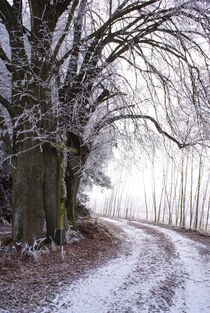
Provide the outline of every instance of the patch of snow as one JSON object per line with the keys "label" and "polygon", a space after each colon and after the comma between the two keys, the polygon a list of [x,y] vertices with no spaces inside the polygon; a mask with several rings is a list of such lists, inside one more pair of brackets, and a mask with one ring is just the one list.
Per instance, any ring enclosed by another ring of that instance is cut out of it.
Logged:
{"label": "patch of snow", "polygon": [[87,277],[79,279],[67,287],[61,287],[61,291],[54,300],[52,304],[42,310],[42,312],[77,313],[111,313],[115,312],[122,313],[166,312],[177,313],[206,313],[210,312],[210,292],[209,263],[202,259],[199,254],[199,248],[203,248],[201,244],[186,238],[172,230],[150,225],[145,227],[145,224],[137,223],[130,225],[126,220],[111,220],[107,219],[116,225],[121,227],[126,234],[127,239],[124,251],[118,258],[113,259],[107,264],[95,270],[90,271]]}
{"label": "patch of snow", "polygon": [[[196,242],[190,239],[186,238],[174,231],[168,229],[162,228],[161,230],[170,240],[174,242],[176,249],[183,264],[182,265],[184,270],[185,276],[184,290],[180,291],[178,288],[175,298],[175,304],[170,312],[176,313],[183,312],[184,307],[186,312],[193,313],[206,313],[210,312],[210,265],[209,260],[205,263],[202,258],[198,252],[199,248],[204,248],[205,250],[205,245]],[[153,227],[157,229],[157,225]]]}

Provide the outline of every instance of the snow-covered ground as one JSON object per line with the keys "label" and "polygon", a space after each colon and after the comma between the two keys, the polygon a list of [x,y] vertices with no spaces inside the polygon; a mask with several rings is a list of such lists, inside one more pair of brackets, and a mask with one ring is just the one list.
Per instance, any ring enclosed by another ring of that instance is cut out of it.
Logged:
{"label": "snow-covered ground", "polygon": [[78,313],[110,313],[114,312],[127,313],[159,312],[184,313],[206,313],[210,312],[210,261],[209,250],[205,245],[189,239],[174,231],[169,229],[134,222],[130,223],[124,220],[108,220],[110,221],[123,229],[127,237],[124,250],[121,256],[112,260],[106,265],[100,268],[91,271],[87,277],[79,279],[68,287],[65,287],[55,299],[53,305],[49,308],[44,308],[41,312]]}

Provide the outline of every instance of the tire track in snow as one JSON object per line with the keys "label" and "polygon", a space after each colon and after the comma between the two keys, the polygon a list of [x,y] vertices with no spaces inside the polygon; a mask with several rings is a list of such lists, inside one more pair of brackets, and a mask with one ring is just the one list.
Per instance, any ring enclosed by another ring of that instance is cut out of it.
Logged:
{"label": "tire track in snow", "polygon": [[157,229],[154,229],[146,225],[134,222],[128,223],[136,228],[144,230],[145,233],[152,235],[147,245],[143,245],[143,249],[138,262],[137,267],[143,263],[144,268],[139,273],[140,288],[144,289],[146,285],[148,287],[140,304],[137,308],[136,312],[170,312],[170,309],[173,305],[173,298],[176,292],[177,288],[183,289],[184,283],[182,265],[178,256],[173,242],[165,237],[163,233]]}
{"label": "tire track in snow", "polygon": [[[209,312],[207,309],[206,298],[199,295],[202,300],[195,302],[191,298],[195,296],[190,294],[191,291],[199,293],[199,289],[207,288],[207,294],[210,290],[208,284],[192,288],[189,278],[191,277],[195,278],[192,273],[198,265],[198,253],[196,248],[188,247],[189,239],[184,238],[171,230],[162,229],[156,226],[150,226],[139,223],[119,220],[108,220],[122,227],[128,238],[126,244],[124,252],[119,258],[111,260],[108,265],[102,267],[90,272],[87,278],[82,278],[76,281],[60,293],[54,301],[53,306],[42,311],[43,312],[76,313],[112,313],[116,312],[125,313],[163,312],[180,313]],[[192,250],[193,254],[192,265],[190,271],[187,266],[189,262],[188,255]],[[199,273],[201,281],[205,273]],[[191,310],[196,303],[196,311]]]}
{"label": "tire track in snow", "polygon": [[[174,306],[170,312],[177,313],[209,313],[210,311],[210,247],[204,244],[198,243],[191,239],[184,237],[180,234],[172,230],[164,228],[161,228],[162,232],[167,236],[169,240],[173,240],[180,259],[182,262],[182,268],[184,275],[185,280],[184,283],[184,290],[181,291],[178,289],[175,296]],[[157,226],[150,226],[155,229],[160,228]],[[207,253],[203,254],[204,250]]]}

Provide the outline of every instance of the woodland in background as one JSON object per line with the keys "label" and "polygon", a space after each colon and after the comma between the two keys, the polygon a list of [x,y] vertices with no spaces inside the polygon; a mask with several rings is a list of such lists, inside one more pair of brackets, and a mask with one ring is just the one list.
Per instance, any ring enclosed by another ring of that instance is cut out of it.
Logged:
{"label": "woodland in background", "polygon": [[1,146],[5,154],[1,159],[1,167],[7,162],[12,173],[12,188],[11,197],[13,240],[20,240],[32,244],[35,238],[44,237],[44,223],[46,223],[47,237],[62,243],[65,229],[75,224],[75,210],[79,187],[83,188],[88,184],[110,185],[109,179],[103,174],[103,165],[110,160],[112,147],[117,144],[117,138],[129,138],[130,126],[126,121],[131,119],[134,133],[143,149],[155,144],[166,146],[171,142],[181,149],[191,146],[207,148],[209,139],[208,100],[208,68],[207,43],[209,39],[209,14],[208,1],[118,0],[103,1],[91,0],[16,0],[12,1],[0,0],[0,92],[0,124]]}
{"label": "woodland in background", "polygon": [[[89,205],[98,214],[134,220],[145,220],[156,223],[161,223],[194,230],[198,230],[202,232],[210,232],[210,221],[209,217],[210,209],[210,199],[209,194],[210,190],[209,179],[208,155],[197,152],[193,149],[179,151],[176,149],[173,151],[163,152],[157,151],[150,155],[146,155],[128,169],[121,165],[119,160],[115,161],[109,172],[114,172],[112,186],[114,187],[110,190],[101,192],[98,188],[91,193]],[[128,171],[133,179],[127,180]]]}

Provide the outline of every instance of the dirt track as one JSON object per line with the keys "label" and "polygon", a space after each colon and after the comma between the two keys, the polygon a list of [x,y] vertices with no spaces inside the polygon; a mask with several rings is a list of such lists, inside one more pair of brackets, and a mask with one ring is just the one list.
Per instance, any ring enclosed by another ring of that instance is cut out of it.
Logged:
{"label": "dirt track", "polygon": [[65,247],[65,257],[62,261],[59,249],[44,257],[36,263],[29,259],[22,259],[14,256],[9,259],[4,256],[1,260],[0,277],[0,312],[15,313],[27,312],[92,313],[147,313],[167,312],[176,313],[210,313],[210,238],[182,230],[176,231],[170,228],[141,223],[103,219],[103,223],[113,224],[112,228],[123,237],[117,240],[112,238],[87,238]]}
{"label": "dirt track", "polygon": [[209,245],[192,240],[170,229],[138,223],[114,220],[113,223],[123,229],[127,236],[127,240],[121,255],[116,259],[112,260],[105,266],[90,272],[88,277],[77,280],[60,293],[51,307],[46,307],[43,312],[76,313],[111,313],[115,312],[122,313],[164,312],[179,313],[208,313],[210,310],[210,301],[209,297],[210,291]]}

